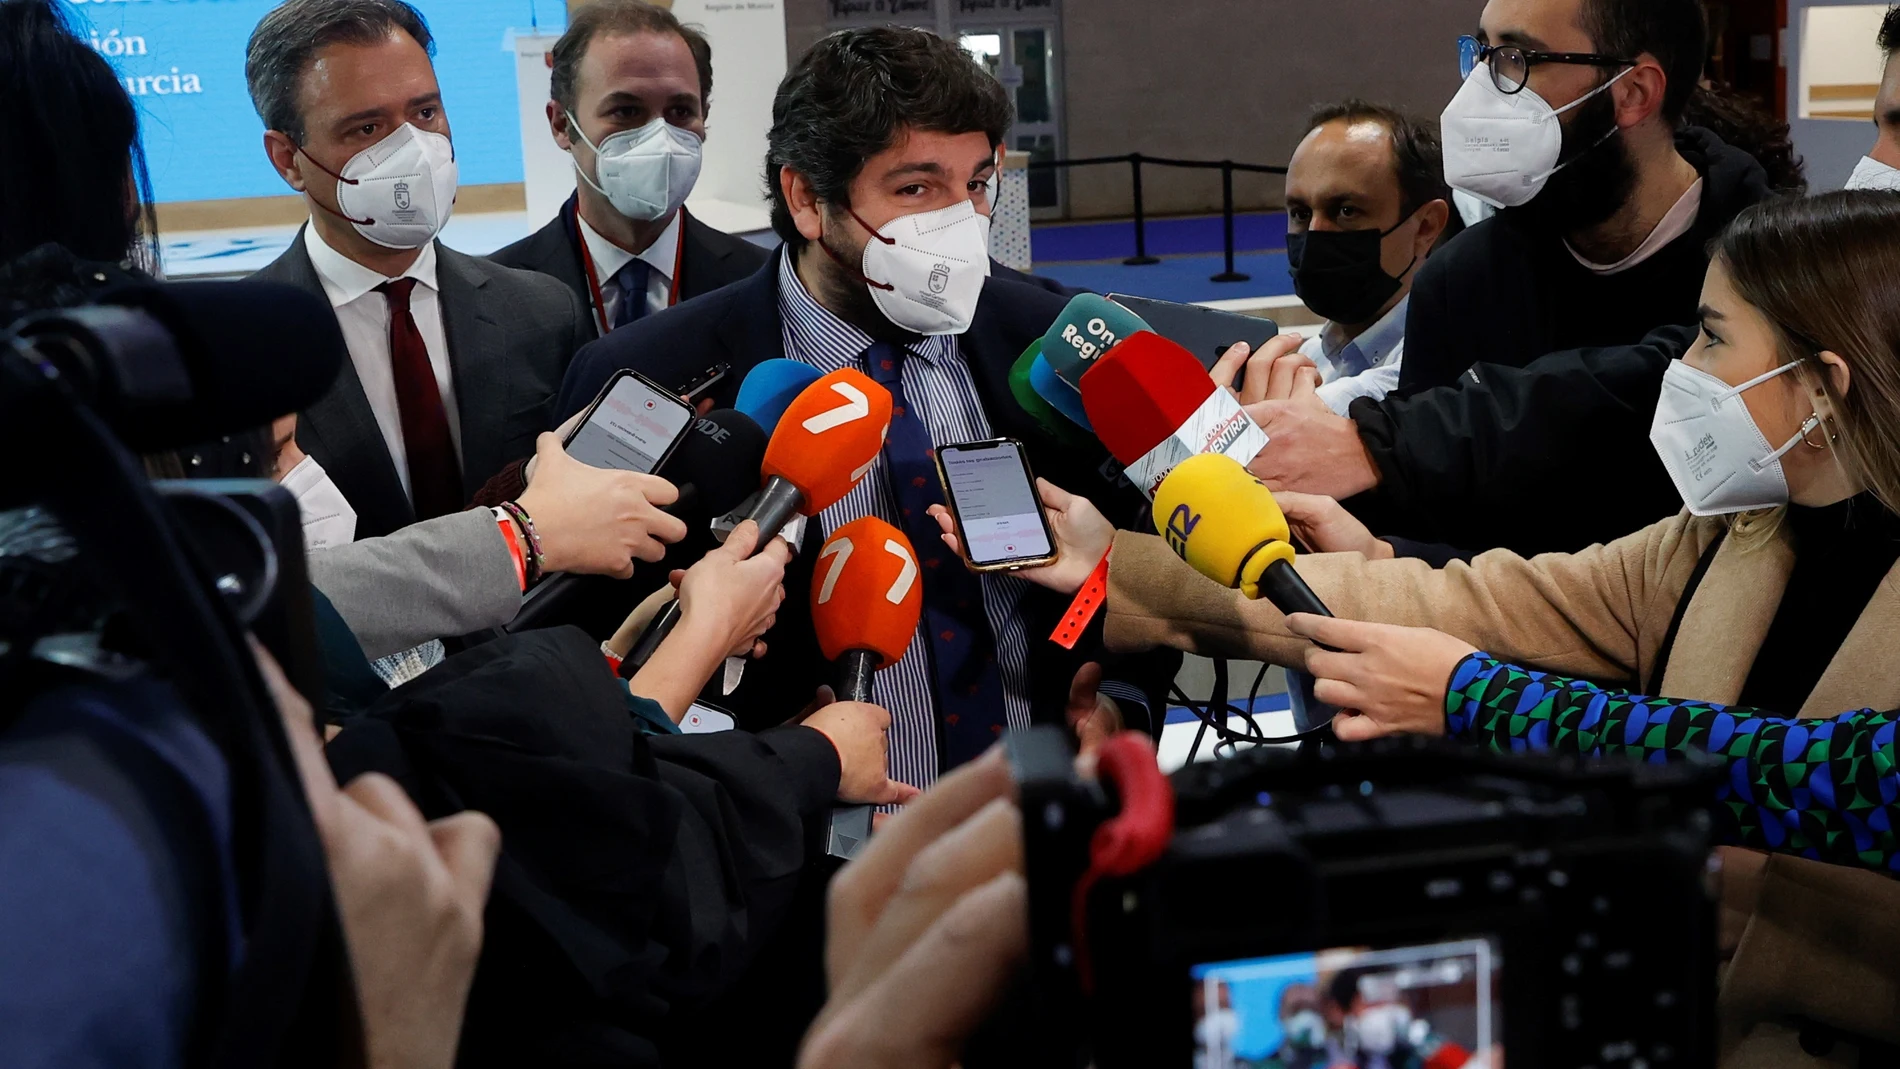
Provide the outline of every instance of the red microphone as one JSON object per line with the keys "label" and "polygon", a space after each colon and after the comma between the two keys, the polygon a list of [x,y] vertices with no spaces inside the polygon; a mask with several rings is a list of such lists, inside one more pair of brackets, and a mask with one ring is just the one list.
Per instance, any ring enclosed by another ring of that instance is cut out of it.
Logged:
{"label": "red microphone", "polygon": [[914,549],[902,531],[874,516],[866,516],[841,527],[824,542],[814,568],[811,598],[812,619],[822,653],[840,665],[839,699],[849,701],[870,701],[872,673],[901,659],[917,630],[922,611],[922,591]]}
{"label": "red microphone", "polygon": [[765,483],[759,501],[748,517],[759,522],[763,540],[775,536],[793,514],[815,515],[845,497],[870,470],[885,441],[894,405],[889,391],[855,369],[845,368],[828,374],[804,389],[786,410],[770,439],[762,468]]}
{"label": "red microphone", "polygon": [[1192,456],[1208,453],[1226,454],[1246,466],[1269,441],[1230,393],[1217,387],[1201,363],[1188,350],[1149,331],[1133,334],[1095,362],[1082,377],[1080,387],[1085,409],[1102,442],[1125,468],[1127,477],[1150,498],[1175,465]]}
{"label": "red microphone", "polygon": [[[838,699],[865,703],[871,700],[873,673],[901,659],[915,635],[922,612],[922,590],[914,548],[902,532],[876,516],[867,516],[840,527],[825,542],[818,555],[812,581],[811,614],[822,653],[839,665]],[[871,807],[846,807],[833,810],[829,832],[828,853],[846,859],[854,858],[871,833]]]}

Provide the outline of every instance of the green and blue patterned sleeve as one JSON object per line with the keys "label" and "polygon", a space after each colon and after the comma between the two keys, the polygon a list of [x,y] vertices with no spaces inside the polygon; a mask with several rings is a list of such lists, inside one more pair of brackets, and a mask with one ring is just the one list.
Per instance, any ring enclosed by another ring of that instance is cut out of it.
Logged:
{"label": "green and blue patterned sleeve", "polygon": [[1502,752],[1544,750],[1591,756],[1624,754],[1660,764],[1697,749],[1728,760],[1728,775],[1718,791],[1714,812],[1718,841],[1900,875],[1900,842],[1893,823],[1900,793],[1900,750],[1895,735],[1900,713],[1860,710],[1826,720],[1787,719],[1744,708],[1640,696],[1506,664],[1482,652],[1462,660],[1452,674],[1446,700],[1448,733]]}

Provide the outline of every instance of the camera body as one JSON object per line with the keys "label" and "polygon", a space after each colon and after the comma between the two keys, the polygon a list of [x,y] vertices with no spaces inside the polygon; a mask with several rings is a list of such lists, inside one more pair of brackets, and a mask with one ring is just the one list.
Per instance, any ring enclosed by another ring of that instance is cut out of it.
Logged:
{"label": "camera body", "polygon": [[1402,739],[1335,747],[1263,748],[1175,775],[1176,830],[1157,859],[1133,873],[1086,878],[1098,830],[1113,824],[1123,785],[1082,782],[1055,741],[1022,739],[1013,751],[1021,785],[1030,897],[1034,997],[1057,1031],[1044,1042],[1102,1067],[1367,1065],[1453,1069],[1461,1065],[1712,1065],[1716,916],[1708,878],[1708,805],[1717,771],[1708,761],[1656,765],[1486,752],[1442,740]]}

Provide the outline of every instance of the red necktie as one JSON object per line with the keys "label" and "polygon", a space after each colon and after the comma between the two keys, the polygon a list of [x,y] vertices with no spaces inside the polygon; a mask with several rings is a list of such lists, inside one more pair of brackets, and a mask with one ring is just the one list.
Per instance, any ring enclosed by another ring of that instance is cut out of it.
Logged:
{"label": "red necktie", "polygon": [[415,513],[419,521],[460,511],[464,503],[461,475],[438,385],[422,335],[411,312],[410,299],[417,280],[405,277],[375,287],[387,297],[390,314],[391,361]]}

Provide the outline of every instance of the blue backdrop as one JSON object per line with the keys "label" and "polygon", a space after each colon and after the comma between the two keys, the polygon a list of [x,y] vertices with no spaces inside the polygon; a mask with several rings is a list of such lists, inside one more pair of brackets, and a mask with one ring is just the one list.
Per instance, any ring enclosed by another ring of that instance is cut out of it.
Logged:
{"label": "blue backdrop", "polygon": [[[244,49],[252,28],[279,0],[62,0],[80,34],[114,65],[141,108],[142,137],[159,202],[281,195],[290,193],[269,165],[262,149],[262,126],[250,104],[243,77]],[[456,144],[462,184],[517,183],[523,177],[513,55],[502,48],[508,28],[528,28],[533,2],[544,28],[558,28],[564,17],[562,0],[412,0],[428,19],[437,44],[436,66]]]}

